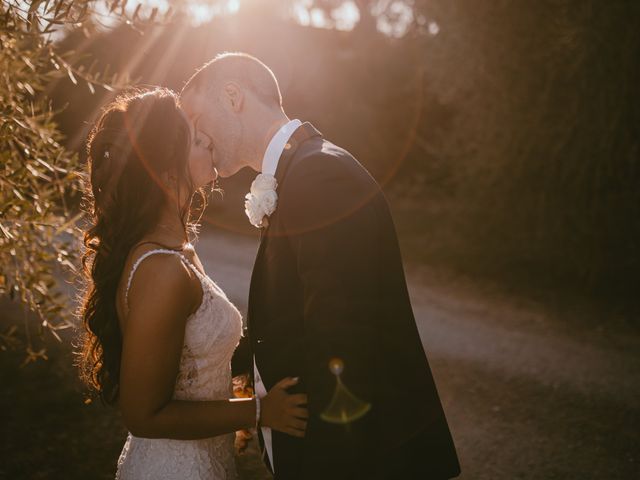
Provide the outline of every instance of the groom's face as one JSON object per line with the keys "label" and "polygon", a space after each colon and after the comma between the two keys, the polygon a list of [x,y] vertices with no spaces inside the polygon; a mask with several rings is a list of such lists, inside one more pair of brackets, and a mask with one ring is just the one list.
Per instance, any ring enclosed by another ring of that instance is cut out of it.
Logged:
{"label": "groom's face", "polygon": [[214,92],[200,93],[190,92],[181,99],[181,103],[191,122],[195,132],[201,133],[211,140],[211,147],[216,169],[220,177],[229,177],[236,173],[244,166],[242,162],[242,154],[240,150],[242,126],[240,117],[229,110],[224,103],[224,99],[217,96]]}

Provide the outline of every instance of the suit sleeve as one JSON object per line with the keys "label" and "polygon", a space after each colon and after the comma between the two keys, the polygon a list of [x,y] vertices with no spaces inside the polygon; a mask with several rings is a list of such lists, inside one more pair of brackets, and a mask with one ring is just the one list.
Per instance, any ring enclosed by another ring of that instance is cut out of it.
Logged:
{"label": "suit sleeve", "polygon": [[366,416],[346,426],[326,422],[319,417],[330,402],[336,387],[336,379],[328,369],[330,359],[339,357],[344,363],[343,382],[352,393],[375,407],[374,391],[376,356],[375,320],[380,296],[378,246],[378,222],[372,200],[378,193],[378,187],[363,169],[361,175],[332,156],[317,156],[292,167],[281,190],[280,205],[281,221],[288,237],[295,260],[304,302],[304,348],[305,356],[303,380],[309,397],[310,418],[305,443],[305,460],[308,472],[343,464],[365,454],[372,439],[368,434],[371,419]]}

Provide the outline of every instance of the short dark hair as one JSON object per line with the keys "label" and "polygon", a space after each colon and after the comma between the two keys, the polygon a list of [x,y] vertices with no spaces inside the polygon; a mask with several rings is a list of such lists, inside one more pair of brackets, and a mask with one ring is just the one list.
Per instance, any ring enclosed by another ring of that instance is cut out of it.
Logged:
{"label": "short dark hair", "polygon": [[229,80],[234,81],[257,94],[266,104],[282,107],[282,97],[276,77],[270,68],[254,56],[240,52],[226,52],[218,55],[198,69],[185,84],[180,94],[182,98],[186,92],[193,91],[198,92],[219,82]]}

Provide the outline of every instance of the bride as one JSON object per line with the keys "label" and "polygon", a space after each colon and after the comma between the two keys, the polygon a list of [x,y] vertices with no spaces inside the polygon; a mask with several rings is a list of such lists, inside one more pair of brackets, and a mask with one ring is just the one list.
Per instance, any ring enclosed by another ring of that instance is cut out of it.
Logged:
{"label": "bride", "polygon": [[195,230],[188,217],[194,193],[217,178],[210,140],[202,132],[192,131],[173,91],[158,88],[122,96],[106,107],[88,139],[89,186],[88,197],[92,223],[83,236],[86,250],[83,260],[87,286],[80,312],[86,329],[79,358],[83,378],[96,390],[105,403],[118,406],[129,433],[118,462],[117,479],[235,479],[234,432],[261,425],[298,437],[304,436],[307,415],[305,395],[290,395],[286,390],[296,384],[297,378],[283,378],[263,399],[233,399],[230,360],[242,334],[241,315],[214,281],[207,276],[188,238]]}

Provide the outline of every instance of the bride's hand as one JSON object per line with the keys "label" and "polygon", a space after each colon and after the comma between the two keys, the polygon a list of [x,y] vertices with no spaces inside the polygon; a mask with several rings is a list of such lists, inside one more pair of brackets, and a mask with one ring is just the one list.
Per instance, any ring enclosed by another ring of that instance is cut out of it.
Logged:
{"label": "bride's hand", "polygon": [[304,437],[307,424],[308,412],[306,407],[307,401],[307,394],[289,394],[285,391],[298,383],[299,378],[285,378],[276,384],[261,401],[261,419],[260,424],[296,437],[300,438]]}

